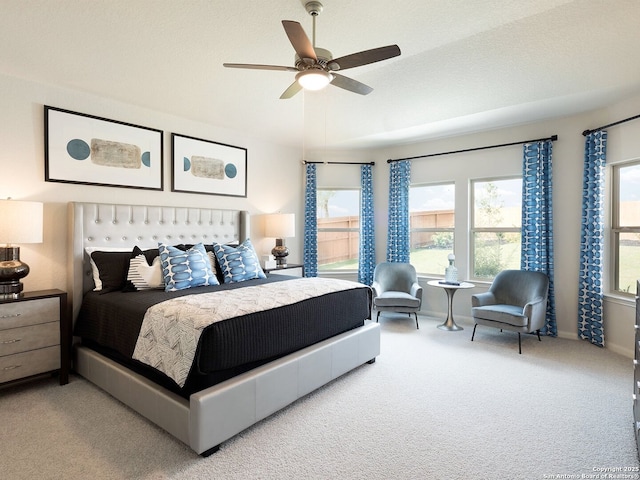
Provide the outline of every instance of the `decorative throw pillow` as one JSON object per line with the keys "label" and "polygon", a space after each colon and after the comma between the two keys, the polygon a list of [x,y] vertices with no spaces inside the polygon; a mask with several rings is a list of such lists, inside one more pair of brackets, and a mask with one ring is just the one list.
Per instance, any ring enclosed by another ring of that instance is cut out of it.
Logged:
{"label": "decorative throw pillow", "polygon": [[212,271],[218,280],[220,280],[221,275],[217,266],[217,260],[214,252],[212,251],[207,251],[207,255],[210,261],[211,265]]}
{"label": "decorative throw pillow", "polygon": [[202,243],[197,244],[185,251],[160,243],[159,248],[160,258],[162,269],[162,273],[165,285],[165,291],[175,291],[199,286],[216,285],[220,285],[211,268],[211,264],[206,252]]}
{"label": "decorative throw pillow", "polygon": [[94,280],[96,287],[94,290],[104,293],[116,290],[121,290],[125,284],[129,260],[131,256],[131,251],[93,251],[90,255],[91,259],[97,270],[100,284]]}
{"label": "decorative throw pillow", "polygon": [[[102,281],[100,278],[100,270],[92,255],[95,252],[117,252],[121,253],[126,252],[130,253],[130,249],[119,247],[86,247],[85,250],[88,256],[92,270],[92,275],[94,282],[94,291],[102,291]],[[104,268],[104,261],[108,261],[108,258],[98,254],[100,258],[99,262]],[[121,257],[118,255],[111,255],[111,259]]]}
{"label": "decorative throw pillow", "polygon": [[135,247],[132,254],[132,258],[130,259],[127,277],[127,283],[122,291],[136,291],[152,289],[165,288],[163,277],[160,258],[157,249],[143,252],[140,248]]}
{"label": "decorative throw pillow", "polygon": [[[211,268],[214,274],[219,282],[223,281],[223,277],[217,264],[217,260],[214,252],[212,244],[204,244],[204,247],[211,264]],[[186,251],[188,249],[193,247],[195,245],[186,244],[188,245],[183,245],[178,247]]]}
{"label": "decorative throw pillow", "polygon": [[236,247],[228,245],[214,243],[214,251],[224,277],[224,283],[242,282],[247,280],[266,277],[260,265],[259,260],[250,239],[247,239]]}

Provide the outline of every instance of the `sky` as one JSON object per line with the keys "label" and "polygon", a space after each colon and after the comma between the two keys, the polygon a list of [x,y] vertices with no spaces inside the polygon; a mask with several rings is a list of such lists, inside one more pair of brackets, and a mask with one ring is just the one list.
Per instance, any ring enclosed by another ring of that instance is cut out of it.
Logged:
{"label": "sky", "polygon": [[636,201],[640,200],[640,164],[623,167],[620,170],[621,175],[620,190],[620,197],[621,201]]}

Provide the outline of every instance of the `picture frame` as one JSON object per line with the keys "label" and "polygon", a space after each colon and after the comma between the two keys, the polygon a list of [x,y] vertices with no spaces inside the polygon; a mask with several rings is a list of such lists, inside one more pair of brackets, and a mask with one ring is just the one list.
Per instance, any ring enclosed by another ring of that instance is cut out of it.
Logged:
{"label": "picture frame", "polygon": [[240,147],[203,139],[172,133],[171,137],[172,153],[172,192],[180,192],[239,197],[247,198],[247,148]]}
{"label": "picture frame", "polygon": [[163,190],[163,131],[156,129],[44,105],[45,157],[45,181],[87,185],[154,190]]}

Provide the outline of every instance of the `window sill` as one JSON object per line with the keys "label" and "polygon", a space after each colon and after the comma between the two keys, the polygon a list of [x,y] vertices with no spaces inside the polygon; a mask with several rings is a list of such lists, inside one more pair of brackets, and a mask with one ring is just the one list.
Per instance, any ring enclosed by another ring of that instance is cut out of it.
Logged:
{"label": "window sill", "polygon": [[603,295],[604,302],[605,301],[625,306],[635,308],[635,296],[630,296],[622,295],[610,292]]}

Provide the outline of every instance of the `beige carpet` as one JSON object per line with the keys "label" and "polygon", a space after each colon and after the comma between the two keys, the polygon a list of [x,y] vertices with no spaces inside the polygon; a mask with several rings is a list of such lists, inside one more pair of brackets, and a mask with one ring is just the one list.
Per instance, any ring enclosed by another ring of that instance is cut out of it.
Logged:
{"label": "beige carpet", "polygon": [[462,321],[464,332],[445,332],[437,329],[438,320],[422,317],[420,331],[408,317],[382,316],[382,352],[375,364],[361,367],[224,443],[217,453],[205,459],[78,376],[72,376],[70,385],[60,386],[50,377],[0,391],[0,477],[6,479],[512,479],[579,478],[598,473],[597,468],[638,468],[632,422],[633,361],[582,341],[528,336],[523,338],[523,355],[517,355],[517,335],[479,327],[474,343],[470,342],[471,326]]}

